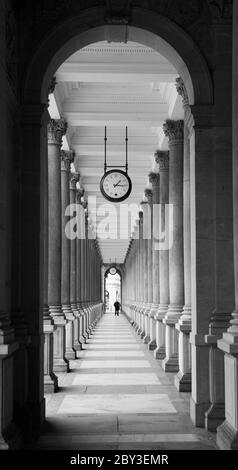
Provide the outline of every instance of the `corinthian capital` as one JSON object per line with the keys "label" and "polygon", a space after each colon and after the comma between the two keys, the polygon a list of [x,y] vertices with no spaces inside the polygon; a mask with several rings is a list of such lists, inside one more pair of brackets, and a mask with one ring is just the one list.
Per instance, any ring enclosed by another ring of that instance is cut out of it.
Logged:
{"label": "corinthian capital", "polygon": [[153,193],[151,189],[147,188],[144,190],[145,197],[147,198],[149,205],[152,201],[152,197]]}
{"label": "corinthian capital", "polygon": [[84,197],[85,190],[83,188],[79,188],[77,191],[77,196],[76,194],[77,202],[80,204],[85,208],[87,206],[87,202],[85,207],[85,205],[84,205],[86,201],[82,201],[83,195]]}
{"label": "corinthian capital", "polygon": [[163,130],[165,135],[169,138],[169,142],[172,143],[178,141],[183,141],[184,135],[184,121],[182,120],[166,120],[166,121],[163,126]]}
{"label": "corinthian capital", "polygon": [[150,172],[148,176],[149,178],[149,180],[153,187],[154,186],[159,186],[160,182],[160,177],[159,173]]}
{"label": "corinthian capital", "polygon": [[76,190],[76,185],[78,181],[79,183],[80,175],[79,173],[78,173],[71,173],[70,176],[70,189],[72,190]]}
{"label": "corinthian capital", "polygon": [[74,159],[75,155],[75,153],[71,150],[69,151],[61,150],[61,170],[64,171],[70,171],[70,166]]}
{"label": "corinthian capital", "polygon": [[159,166],[159,172],[165,172],[169,170],[169,151],[165,151],[157,150],[154,155],[155,159],[155,161]]}
{"label": "corinthian capital", "polygon": [[177,77],[179,78],[176,78],[176,82],[175,84],[178,94],[182,97],[183,105],[185,106],[189,105],[189,101],[187,91],[184,82],[181,77]]}
{"label": "corinthian capital", "polygon": [[48,143],[52,144],[56,144],[60,146],[61,146],[62,142],[62,138],[65,134],[67,130],[67,122],[63,119],[51,119],[48,124]]}

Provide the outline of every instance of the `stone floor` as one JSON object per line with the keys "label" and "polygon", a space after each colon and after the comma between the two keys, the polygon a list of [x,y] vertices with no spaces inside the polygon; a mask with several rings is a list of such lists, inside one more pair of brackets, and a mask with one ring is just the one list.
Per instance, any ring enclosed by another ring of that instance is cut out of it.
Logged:
{"label": "stone floor", "polygon": [[29,444],[29,448],[40,449],[73,449],[77,450],[96,449],[104,450],[109,449],[124,450],[128,449],[147,450],[191,449],[210,450],[216,449],[215,436],[202,429],[194,428],[189,417],[189,394],[177,392],[173,384],[174,374],[164,373],[159,362],[154,359],[152,354],[140,340],[132,327],[124,316],[115,317],[111,314],[105,314],[83,350],[78,353],[79,358],[71,362],[71,372],[67,374],[58,374],[60,389],[58,393],[46,396],[47,410],[47,419],[42,434],[34,446]]}

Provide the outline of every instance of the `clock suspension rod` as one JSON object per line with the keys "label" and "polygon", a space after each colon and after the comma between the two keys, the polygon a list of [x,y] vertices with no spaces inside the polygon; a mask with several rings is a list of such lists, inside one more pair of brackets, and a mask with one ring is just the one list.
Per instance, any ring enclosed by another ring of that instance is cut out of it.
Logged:
{"label": "clock suspension rod", "polygon": [[126,139],[125,137],[126,145],[126,161],[125,168],[126,174],[128,171],[128,128],[126,125]]}
{"label": "clock suspension rod", "polygon": [[107,170],[107,152],[106,154],[107,150],[107,128],[105,125],[105,130],[104,145],[104,172],[108,171]]}

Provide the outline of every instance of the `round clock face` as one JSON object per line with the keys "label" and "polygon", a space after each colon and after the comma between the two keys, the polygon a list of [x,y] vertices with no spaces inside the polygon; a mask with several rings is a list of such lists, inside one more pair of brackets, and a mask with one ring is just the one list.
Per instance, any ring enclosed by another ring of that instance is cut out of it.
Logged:
{"label": "round clock face", "polygon": [[128,197],[130,193],[132,188],[132,184],[130,179],[128,175],[124,172],[120,170],[111,170],[105,173],[101,180],[100,184],[100,188],[103,195],[107,199],[112,202],[120,202],[124,200]]}
{"label": "round clock face", "polygon": [[111,267],[109,271],[111,275],[115,275],[117,271],[115,267]]}

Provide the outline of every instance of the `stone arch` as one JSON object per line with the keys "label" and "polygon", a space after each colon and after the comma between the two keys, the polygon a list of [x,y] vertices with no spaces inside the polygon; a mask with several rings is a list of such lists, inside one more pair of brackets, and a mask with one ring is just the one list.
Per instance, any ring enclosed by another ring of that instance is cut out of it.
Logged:
{"label": "stone arch", "polygon": [[[188,93],[190,105],[197,104],[213,104],[213,88],[210,73],[205,60],[192,38],[180,27],[170,20],[154,12],[135,7],[132,11],[132,19],[127,31],[128,39],[148,46],[158,51],[172,63],[184,82]],[[23,102],[36,102],[47,103],[47,89],[52,77],[57,69],[68,57],[81,48],[93,43],[107,39],[108,33],[108,28],[126,28],[118,25],[113,26],[105,24],[103,9],[97,8],[87,10],[57,26],[45,39],[35,53],[26,71],[23,84],[22,94]]]}

